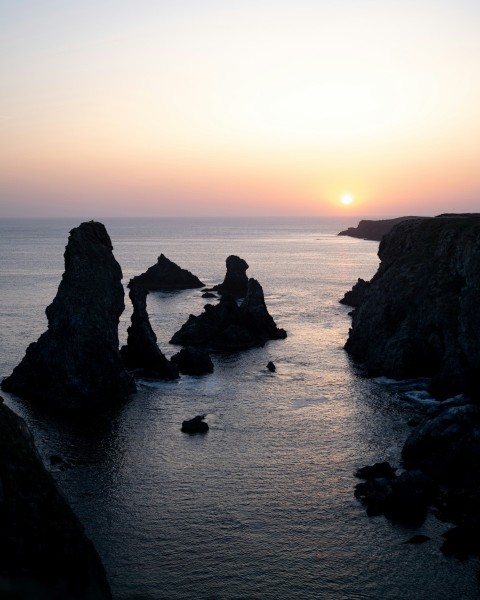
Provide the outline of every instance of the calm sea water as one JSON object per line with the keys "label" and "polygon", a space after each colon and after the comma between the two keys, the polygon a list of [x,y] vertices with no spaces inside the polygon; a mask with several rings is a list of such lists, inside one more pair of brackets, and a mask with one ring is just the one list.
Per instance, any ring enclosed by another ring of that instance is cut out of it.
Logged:
{"label": "calm sea water", "polygon": [[[262,282],[269,310],[279,326],[286,329],[289,337],[240,354],[214,356],[215,374],[202,377],[184,377],[174,382],[142,382],[134,398],[101,417],[93,415],[87,424],[43,416],[15,397],[3,394],[8,404],[29,422],[43,458],[57,453],[72,463],[70,469],[52,471],[104,561],[116,600],[204,599],[466,599],[478,597],[477,563],[444,558],[439,549],[445,525],[430,517],[418,531],[388,522],[383,517],[369,518],[353,496],[355,468],[386,458],[398,466],[400,447],[408,432],[406,421],[422,407],[399,396],[393,388],[361,377],[342,348],[350,325],[348,310],[337,301],[359,277],[370,278],[378,267],[377,244],[334,235],[353,222],[333,219],[105,220],[126,282],[155,262],[161,252],[211,285],[223,280],[226,256],[237,253],[251,265],[248,274]],[[56,220],[4,220],[0,222],[0,376],[7,376],[47,325],[44,310],[54,297],[63,269],[63,253],[69,231],[78,221]],[[169,356],[178,350],[167,342],[190,313],[199,314],[206,301],[197,290],[150,294],[148,308],[162,350]],[[179,432],[182,419],[205,413],[211,430],[203,437],[190,437]],[[420,547],[403,544],[415,533],[425,533],[433,539]],[[128,307],[121,321],[120,335],[123,342],[130,314]],[[270,359],[278,365],[275,375],[265,369]]]}

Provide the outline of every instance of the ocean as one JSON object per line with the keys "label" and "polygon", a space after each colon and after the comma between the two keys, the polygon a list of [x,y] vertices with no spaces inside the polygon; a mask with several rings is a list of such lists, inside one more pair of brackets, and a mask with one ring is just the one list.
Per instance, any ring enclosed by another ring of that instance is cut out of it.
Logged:
{"label": "ocean", "polygon": [[[7,404],[28,421],[40,453],[101,555],[116,600],[235,599],[451,600],[478,598],[477,562],[445,558],[439,550],[446,526],[431,515],[418,530],[402,526],[380,517],[370,518],[353,496],[356,468],[384,459],[399,467],[401,447],[409,431],[407,421],[430,405],[424,391],[409,383],[407,395],[386,380],[367,379],[342,349],[350,326],[349,308],[337,302],[359,277],[370,279],[378,267],[378,243],[337,236],[339,230],[356,224],[356,219],[204,219],[104,219],[126,282],[153,264],[160,253],[197,275],[208,287],[224,280],[226,256],[236,253],[250,264],[247,274],[262,283],[268,308],[278,326],[287,330],[288,337],[242,353],[213,355],[215,373],[203,377],[183,376],[177,381],[140,381],[134,397],[105,413],[81,421],[46,415],[12,395],[1,393]],[[46,327],[45,308],[54,298],[63,270],[63,254],[69,232],[80,220],[5,220],[0,220],[0,377],[7,376]],[[199,290],[150,293],[147,306],[160,348],[169,357],[179,350],[167,342],[190,314],[199,314],[206,302]],[[189,436],[179,432],[182,420],[204,413],[211,430],[204,436]],[[128,297],[120,325],[120,343],[124,342],[131,312]],[[419,532],[432,538],[420,547],[403,543]],[[61,455],[69,468],[50,465],[49,456]],[[276,374],[265,369],[268,361],[276,363]]]}

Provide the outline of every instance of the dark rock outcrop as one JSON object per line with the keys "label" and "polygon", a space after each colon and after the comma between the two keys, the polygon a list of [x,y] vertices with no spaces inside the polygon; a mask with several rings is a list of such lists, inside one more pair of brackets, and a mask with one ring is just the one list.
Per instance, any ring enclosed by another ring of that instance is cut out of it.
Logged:
{"label": "dark rock outcrop", "polygon": [[480,283],[480,215],[460,215],[406,220],[399,224],[383,238],[379,248],[380,266],[360,304],[353,313],[352,327],[345,348],[354,357],[363,363],[370,374],[382,374],[398,379],[421,376],[432,376],[430,391],[437,398],[446,398],[462,392],[480,399],[480,313],[478,306]]}
{"label": "dark rock outcrop", "polygon": [[275,364],[271,361],[270,360],[267,364],[267,369],[271,372],[273,373],[276,372],[276,368]]}
{"label": "dark rock outcrop", "polygon": [[228,351],[240,350],[257,346],[263,346],[266,341],[274,339],[283,339],[287,336],[286,331],[277,327],[266,306],[262,286],[255,280],[250,278],[246,297],[240,307],[232,296],[224,294],[217,305],[205,305],[203,314],[196,316],[190,315],[186,323],[173,336],[169,343],[190,346],[205,346],[213,350]]}
{"label": "dark rock outcrop", "polygon": [[172,357],[172,362],[176,364],[182,374],[193,375],[202,375],[212,373],[215,368],[208,352],[200,348],[188,347],[183,349]]}
{"label": "dark rock outcrop", "polygon": [[361,220],[357,226],[358,227],[352,227],[338,233],[339,236],[346,236],[375,241],[379,241],[396,225],[406,220],[422,218],[421,217],[405,216],[391,219],[377,220]]}
{"label": "dark rock outcrop", "polygon": [[237,299],[246,297],[248,287],[248,278],[245,271],[249,268],[249,266],[246,261],[235,255],[229,255],[226,260],[226,274],[223,283],[213,287],[212,289],[222,294],[228,294]]}
{"label": "dark rock outcrop", "polygon": [[1,384],[2,389],[20,395],[33,401],[65,410],[91,409],[122,398],[135,391],[135,383],[123,366],[118,349],[118,326],[119,318],[124,309],[124,294],[121,268],[113,256],[111,241],[103,224],[91,221],[71,230],[65,253],[65,270],[56,296],[51,305],[47,307],[48,330],[40,336],[37,342],[30,344],[22,361]]}
{"label": "dark rock outcrop", "polygon": [[359,278],[356,284],[352,288],[352,289],[346,292],[344,296],[339,302],[341,303],[355,308],[359,306],[363,300],[369,288],[369,282],[367,282],[363,279]]}
{"label": "dark rock outcrop", "polygon": [[206,415],[199,415],[189,420],[182,421],[181,431],[188,434],[205,433],[209,430],[209,426],[204,420]]}
{"label": "dark rock outcrop", "polygon": [[91,542],[86,536],[82,527],[62,495],[58,490],[52,477],[45,469],[33,443],[32,437],[25,423],[3,404],[0,398],[0,597],[21,600],[106,600],[112,598],[103,566]]}
{"label": "dark rock outcrop", "polygon": [[373,465],[368,465],[357,470],[355,476],[361,479],[370,480],[379,478],[392,479],[395,475],[396,469],[391,466],[388,462],[380,462]]}
{"label": "dark rock outcrop", "polygon": [[134,277],[130,280],[129,287],[140,287],[150,291],[173,290],[193,289],[205,286],[198,278],[189,271],[180,267],[162,254],[158,258],[156,264],[147,269],[145,273]]}
{"label": "dark rock outcrop", "polygon": [[176,379],[179,375],[178,368],[164,356],[157,344],[157,339],[149,320],[147,309],[147,300],[148,290],[131,285],[129,294],[133,307],[133,312],[131,318],[131,324],[127,331],[127,344],[121,348],[120,353],[126,368],[130,370],[134,370],[136,375],[144,377],[167,379]]}

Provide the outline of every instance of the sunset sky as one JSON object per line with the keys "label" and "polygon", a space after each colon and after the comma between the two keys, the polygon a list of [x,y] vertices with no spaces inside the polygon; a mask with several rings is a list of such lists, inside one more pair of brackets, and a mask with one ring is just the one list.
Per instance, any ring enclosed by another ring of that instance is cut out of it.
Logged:
{"label": "sunset sky", "polygon": [[[476,0],[255,0],[194,0],[0,0],[0,216],[133,216],[332,215],[379,216],[480,210],[480,2]],[[353,202],[340,202],[349,193]]]}

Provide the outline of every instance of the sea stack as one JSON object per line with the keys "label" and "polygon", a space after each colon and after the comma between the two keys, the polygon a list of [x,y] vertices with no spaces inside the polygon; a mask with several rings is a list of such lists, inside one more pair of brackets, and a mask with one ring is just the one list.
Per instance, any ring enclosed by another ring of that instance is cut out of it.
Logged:
{"label": "sea stack", "polygon": [[189,271],[180,267],[162,254],[158,258],[156,264],[148,268],[146,272],[140,275],[133,277],[130,281],[129,287],[140,287],[150,291],[175,290],[192,289],[204,287],[204,284],[194,275]]}
{"label": "sea stack", "polygon": [[129,296],[133,306],[133,312],[131,318],[131,324],[128,330],[127,344],[120,349],[121,356],[126,368],[130,370],[135,370],[137,375],[154,378],[169,379],[179,378],[179,369],[166,358],[157,345],[157,339],[149,320],[147,309],[147,300],[148,290],[130,285]]}
{"label": "sea stack", "polygon": [[239,257],[234,255],[229,255],[226,260],[226,274],[223,283],[213,287],[212,289],[222,294],[228,294],[237,299],[246,297],[248,286],[248,278],[245,271],[249,268],[249,266],[246,261]]}
{"label": "sea stack", "polygon": [[379,248],[380,265],[353,314],[352,326],[345,348],[354,357],[363,363],[370,374],[380,374],[399,379],[409,377],[432,376],[430,391],[436,397],[442,399],[464,392],[475,398],[480,399],[480,312],[478,308],[480,284],[480,215],[442,215],[434,218],[410,219],[402,222],[383,238]]}
{"label": "sea stack", "polygon": [[207,304],[204,308],[204,312],[198,316],[190,315],[187,321],[171,339],[169,343],[189,346],[202,345],[210,349],[220,351],[235,351],[263,345],[269,340],[286,338],[287,334],[284,330],[277,327],[266,306],[262,286],[254,279],[250,279],[248,283],[248,289],[245,300],[239,305],[233,297],[227,294],[222,295],[220,302],[216,305]]}
{"label": "sea stack", "polygon": [[48,328],[35,343],[30,344],[22,361],[1,384],[3,390],[17,394],[37,403],[68,411],[94,409],[119,400],[134,392],[136,388],[133,380],[124,368],[119,352],[118,329],[119,318],[124,309],[124,290],[121,282],[122,274],[120,266],[113,256],[111,240],[103,224],[91,220],[71,230],[65,252],[65,271],[53,302],[46,309]]}
{"label": "sea stack", "polygon": [[34,445],[32,437],[24,421],[5,406],[0,399],[0,597],[15,599],[110,600],[111,595],[104,568],[91,542],[86,536],[81,525],[57,487],[51,475],[46,471]]}

